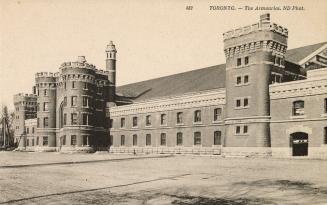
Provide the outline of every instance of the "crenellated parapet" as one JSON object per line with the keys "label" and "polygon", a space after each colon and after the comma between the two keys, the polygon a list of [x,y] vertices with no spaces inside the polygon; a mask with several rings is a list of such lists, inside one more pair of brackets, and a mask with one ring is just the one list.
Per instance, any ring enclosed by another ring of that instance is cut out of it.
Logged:
{"label": "crenellated parapet", "polygon": [[22,104],[20,103],[26,104],[30,104],[30,102],[36,102],[37,97],[38,96],[33,94],[17,93],[19,94],[15,94],[14,97],[14,104],[18,103]]}
{"label": "crenellated parapet", "polygon": [[287,45],[281,43],[273,40],[266,40],[264,41],[260,41],[250,42],[235,46],[227,48],[224,49],[225,54],[226,58],[231,58],[238,55],[244,55],[258,51],[267,51],[272,52],[272,55],[280,56],[284,56],[287,50]]}
{"label": "crenellated parapet", "polygon": [[288,29],[278,25],[274,23],[266,22],[262,23],[258,23],[231,30],[227,32],[223,33],[223,39],[226,40],[239,37],[245,35],[261,31],[271,31],[279,34],[283,36],[288,37]]}
{"label": "crenellated parapet", "polygon": [[35,74],[35,77],[38,78],[43,78],[47,77],[52,78],[50,77],[54,78],[59,77],[59,72],[54,73],[50,72],[39,72]]}

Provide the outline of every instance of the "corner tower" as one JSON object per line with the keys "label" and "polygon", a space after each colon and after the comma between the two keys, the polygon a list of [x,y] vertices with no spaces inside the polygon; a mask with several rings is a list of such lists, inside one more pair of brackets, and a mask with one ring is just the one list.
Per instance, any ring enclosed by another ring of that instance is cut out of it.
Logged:
{"label": "corner tower", "polygon": [[108,72],[109,88],[109,93],[108,100],[109,102],[113,102],[115,101],[116,85],[116,55],[117,51],[112,41],[109,41],[111,42],[107,45],[106,52],[106,69],[109,73]]}
{"label": "corner tower", "polygon": [[283,69],[282,63],[275,63],[284,61],[284,55],[287,49],[288,30],[270,22],[270,14],[265,14],[260,17],[260,22],[230,31],[223,34],[224,42],[224,50],[226,58],[226,101],[227,107],[225,123],[226,127],[225,152],[232,154],[233,153],[249,155],[255,154],[270,155],[270,130],[269,126],[270,118],[269,85],[270,81],[271,71]]}

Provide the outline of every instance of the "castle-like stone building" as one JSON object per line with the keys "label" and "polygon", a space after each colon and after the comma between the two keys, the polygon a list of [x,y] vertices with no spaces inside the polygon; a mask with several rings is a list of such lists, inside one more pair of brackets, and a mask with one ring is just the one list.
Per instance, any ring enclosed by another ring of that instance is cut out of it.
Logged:
{"label": "castle-like stone building", "polygon": [[112,41],[106,48],[106,71],[96,69],[94,65],[87,63],[83,56],[78,57],[77,62],[68,62],[61,64],[59,73],[37,73],[33,94],[18,94],[13,97],[16,110],[15,137],[20,149],[35,151],[81,151],[92,152],[98,150],[108,150],[114,153],[177,153],[243,155],[258,155],[284,157],[296,156],[327,157],[327,67],[327,42],[287,50],[288,30],[271,22],[269,13],[261,16],[258,23],[233,30],[223,34],[226,64],[219,65],[141,82],[116,87],[116,49]]}

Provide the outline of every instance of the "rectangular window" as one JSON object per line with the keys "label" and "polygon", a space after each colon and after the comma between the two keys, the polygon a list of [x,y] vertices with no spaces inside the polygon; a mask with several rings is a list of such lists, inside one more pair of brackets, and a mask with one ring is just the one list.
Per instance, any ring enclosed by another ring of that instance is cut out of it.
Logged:
{"label": "rectangular window", "polygon": [[250,83],[249,82],[249,75],[245,75],[244,78],[244,84]]}
{"label": "rectangular window", "polygon": [[243,133],[246,134],[248,133],[248,126],[246,124],[243,128]]}
{"label": "rectangular window", "polygon": [[194,145],[201,145],[201,132],[195,132],[194,135]]}
{"label": "rectangular window", "polygon": [[72,88],[75,88],[75,81],[72,81]]}
{"label": "rectangular window", "polygon": [[71,135],[71,145],[76,145],[76,135]]}
{"label": "rectangular window", "polygon": [[241,66],[241,58],[237,58],[237,66]]}
{"label": "rectangular window", "polygon": [[215,109],[214,110],[214,121],[218,121],[221,120],[222,109],[221,108],[217,108]]}
{"label": "rectangular window", "polygon": [[183,122],[183,113],[182,112],[178,112],[177,115],[177,124],[182,124]]}
{"label": "rectangular window", "polygon": [[83,137],[83,145],[86,146],[88,145],[88,137],[89,136],[85,135]]}
{"label": "rectangular window", "polygon": [[84,90],[88,90],[88,83],[86,82],[84,82],[83,90],[84,88]]}
{"label": "rectangular window", "polygon": [[71,99],[71,106],[77,106],[77,96],[72,96]]}
{"label": "rectangular window", "polygon": [[27,139],[26,144],[26,146],[29,146],[29,139]]}
{"label": "rectangular window", "polygon": [[151,126],[151,117],[152,116],[148,115],[146,117],[146,126]]}
{"label": "rectangular window", "polygon": [[151,144],[151,134],[146,134],[146,146],[150,146]]}
{"label": "rectangular window", "polygon": [[77,113],[71,113],[71,125],[77,125],[78,124],[77,121]]}
{"label": "rectangular window", "polygon": [[236,101],[236,107],[241,107],[241,101],[242,100],[238,99]]}
{"label": "rectangular window", "polygon": [[236,84],[239,85],[242,83],[242,80],[241,76],[237,76],[236,80]]}
{"label": "rectangular window", "polygon": [[240,134],[241,132],[241,127],[240,126],[236,126],[235,134],[236,132],[236,134]]}
{"label": "rectangular window", "polygon": [[49,109],[48,105],[49,103],[48,102],[44,102],[43,105],[43,111],[48,111]]}
{"label": "rectangular window", "polygon": [[113,122],[114,124],[113,119],[110,119],[109,122],[109,128],[112,128],[113,126]]}
{"label": "rectangular window", "polygon": [[121,118],[121,127],[120,125],[121,128],[125,127],[125,118]]}
{"label": "rectangular window", "polygon": [[250,106],[249,105],[249,101],[248,98],[244,98],[244,99],[243,103],[244,102],[243,106],[246,107]]}
{"label": "rectangular window", "polygon": [[167,118],[166,114],[161,114],[161,122],[160,120],[161,124],[162,125],[166,125],[167,123]]}
{"label": "rectangular window", "polygon": [[293,115],[297,116],[302,115],[304,115],[304,101],[296,101],[294,102],[293,103]]}
{"label": "rectangular window", "polygon": [[325,98],[324,101],[324,112],[327,113],[327,98]]}
{"label": "rectangular window", "polygon": [[137,135],[135,133],[133,136],[133,146],[137,146]]}
{"label": "rectangular window", "polygon": [[64,113],[63,118],[63,125],[67,125],[67,115],[68,114]]}
{"label": "rectangular window", "polygon": [[327,127],[324,127],[324,144],[327,144]]}
{"label": "rectangular window", "polygon": [[88,107],[89,105],[88,101],[89,101],[87,96],[83,96],[83,107]]}
{"label": "rectangular window", "polygon": [[39,145],[39,137],[37,137],[36,140],[36,145]]}
{"label": "rectangular window", "polygon": [[109,138],[109,144],[110,146],[113,145],[113,135],[110,135]]}
{"label": "rectangular window", "polygon": [[66,85],[67,85],[65,81],[64,83],[64,88],[66,91]]}
{"label": "rectangular window", "polygon": [[33,126],[32,128],[32,132],[34,135],[35,131],[35,128]]}
{"label": "rectangular window", "polygon": [[61,144],[64,145],[66,145],[66,135],[62,136],[61,140],[62,140]]}
{"label": "rectangular window", "polygon": [[138,125],[138,118],[137,117],[133,117],[132,121],[132,125],[133,127],[137,127]]}
{"label": "rectangular window", "polygon": [[33,138],[32,140],[32,146],[34,146],[34,144],[35,140]]}
{"label": "rectangular window", "polygon": [[26,133],[29,134],[29,128],[27,126],[26,131]]}
{"label": "rectangular window", "polygon": [[88,125],[88,114],[84,113],[82,114],[83,118],[83,125]]}
{"label": "rectangular window", "polygon": [[165,146],[166,144],[166,133],[161,133],[160,138],[160,144],[161,146]]}
{"label": "rectangular window", "polygon": [[177,134],[177,144],[178,146],[183,145],[183,133],[179,132]]}
{"label": "rectangular window", "polygon": [[45,136],[43,138],[43,146],[47,146],[48,144],[48,138],[49,137]]}
{"label": "rectangular window", "polygon": [[249,57],[247,57],[249,56],[245,57],[245,63],[244,61],[245,65],[247,65],[249,64]]}
{"label": "rectangular window", "polygon": [[48,89],[44,89],[44,96],[47,96],[48,95],[47,90]]}
{"label": "rectangular window", "polygon": [[49,126],[48,120],[49,121],[48,117],[45,117],[44,120],[44,126],[45,128]]}
{"label": "rectangular window", "polygon": [[194,113],[194,122],[201,122],[201,111],[200,110],[196,110]]}

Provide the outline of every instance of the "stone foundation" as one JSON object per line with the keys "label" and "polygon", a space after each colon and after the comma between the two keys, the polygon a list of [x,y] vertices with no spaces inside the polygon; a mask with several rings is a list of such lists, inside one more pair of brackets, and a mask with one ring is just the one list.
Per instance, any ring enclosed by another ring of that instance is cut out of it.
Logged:
{"label": "stone foundation", "polygon": [[236,156],[245,157],[269,157],[272,155],[271,148],[269,147],[223,147],[222,152],[223,155],[226,156],[233,156],[238,157]]}

